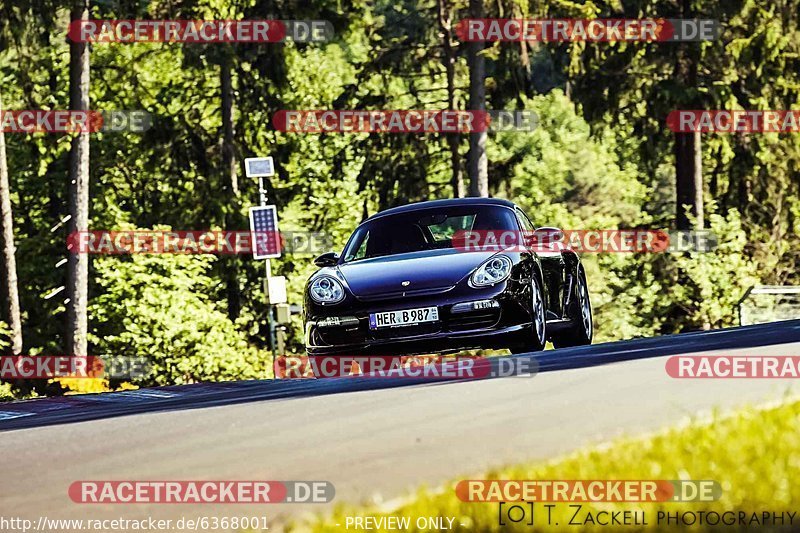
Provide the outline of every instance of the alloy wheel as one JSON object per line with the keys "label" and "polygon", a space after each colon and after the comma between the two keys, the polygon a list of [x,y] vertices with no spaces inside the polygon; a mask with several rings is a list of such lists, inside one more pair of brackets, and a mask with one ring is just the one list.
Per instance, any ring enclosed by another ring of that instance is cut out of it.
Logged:
{"label": "alloy wheel", "polygon": [[582,321],[585,333],[587,338],[591,339],[593,326],[592,322],[591,309],[586,282],[584,277],[581,273],[578,278],[578,295]]}
{"label": "alloy wheel", "polygon": [[534,279],[532,286],[532,305],[534,328],[539,344],[544,345],[546,341],[545,336],[545,327],[544,306],[539,283]]}

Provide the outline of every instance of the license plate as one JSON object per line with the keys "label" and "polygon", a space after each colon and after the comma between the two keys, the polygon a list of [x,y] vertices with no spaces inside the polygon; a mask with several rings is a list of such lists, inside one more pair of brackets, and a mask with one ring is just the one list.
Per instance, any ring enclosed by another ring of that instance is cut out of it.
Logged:
{"label": "license plate", "polygon": [[433,322],[439,320],[437,307],[420,308],[376,313],[371,313],[369,319],[370,323],[370,329],[377,329],[387,327],[393,327],[411,325],[427,322]]}

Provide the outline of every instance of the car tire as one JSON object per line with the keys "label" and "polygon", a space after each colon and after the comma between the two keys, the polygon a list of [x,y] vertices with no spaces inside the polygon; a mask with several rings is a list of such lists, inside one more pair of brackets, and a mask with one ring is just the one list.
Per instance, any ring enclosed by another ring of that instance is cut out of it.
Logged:
{"label": "car tire", "polygon": [[531,310],[532,322],[531,329],[527,331],[525,337],[521,342],[510,348],[512,353],[525,353],[529,352],[542,351],[545,347],[547,339],[545,310],[544,305],[544,297],[539,279],[534,274],[531,286]]}
{"label": "car tire", "polygon": [[560,348],[587,345],[591,344],[593,336],[593,318],[587,282],[583,270],[579,267],[574,296],[568,313],[574,324],[571,328],[562,332],[553,335],[551,340],[555,348]]}

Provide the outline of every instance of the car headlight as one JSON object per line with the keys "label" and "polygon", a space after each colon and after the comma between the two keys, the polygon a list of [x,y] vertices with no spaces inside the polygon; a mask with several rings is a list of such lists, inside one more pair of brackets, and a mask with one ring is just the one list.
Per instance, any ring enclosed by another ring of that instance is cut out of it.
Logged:
{"label": "car headlight", "polygon": [[329,276],[321,276],[314,280],[309,287],[309,293],[311,297],[316,303],[327,304],[337,303],[344,299],[345,294],[342,284],[334,278]]}
{"label": "car headlight", "polygon": [[470,278],[470,284],[474,287],[483,287],[493,285],[503,281],[510,276],[512,265],[512,261],[507,257],[503,255],[499,255],[491,258],[477,268]]}

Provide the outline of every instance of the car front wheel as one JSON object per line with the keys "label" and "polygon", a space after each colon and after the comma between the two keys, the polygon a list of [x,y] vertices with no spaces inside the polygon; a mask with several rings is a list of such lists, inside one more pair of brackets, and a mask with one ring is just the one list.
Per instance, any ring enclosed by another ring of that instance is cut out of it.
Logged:
{"label": "car front wheel", "polygon": [[532,322],[530,330],[526,331],[525,336],[521,342],[511,348],[511,353],[523,353],[544,350],[547,338],[546,329],[546,321],[544,305],[544,297],[539,280],[534,275],[531,287],[531,312]]}
{"label": "car front wheel", "polygon": [[587,283],[583,270],[579,268],[574,297],[569,314],[573,324],[568,330],[559,333],[553,336],[552,340],[554,347],[559,348],[586,345],[591,344],[593,336],[593,318]]}

